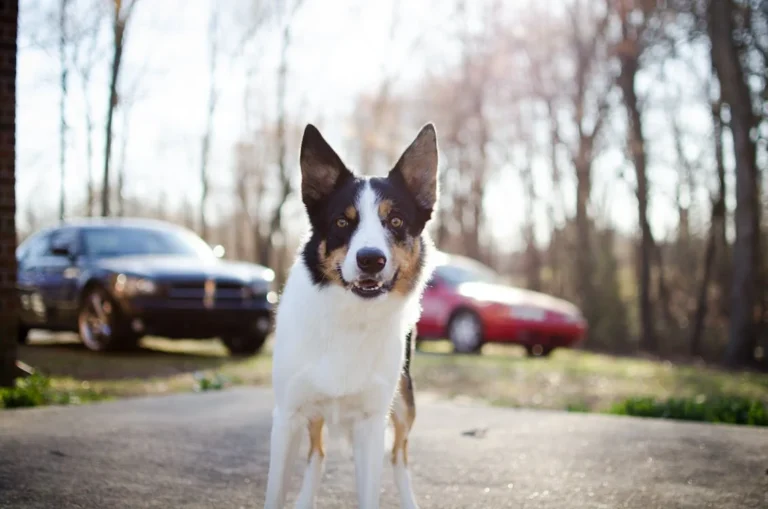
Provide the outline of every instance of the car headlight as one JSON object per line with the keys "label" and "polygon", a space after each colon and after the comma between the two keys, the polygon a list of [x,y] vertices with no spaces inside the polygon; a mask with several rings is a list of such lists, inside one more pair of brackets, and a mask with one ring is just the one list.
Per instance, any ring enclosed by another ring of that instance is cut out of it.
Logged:
{"label": "car headlight", "polygon": [[115,278],[114,289],[118,295],[130,297],[138,295],[147,295],[156,293],[157,289],[157,285],[149,279],[120,274]]}

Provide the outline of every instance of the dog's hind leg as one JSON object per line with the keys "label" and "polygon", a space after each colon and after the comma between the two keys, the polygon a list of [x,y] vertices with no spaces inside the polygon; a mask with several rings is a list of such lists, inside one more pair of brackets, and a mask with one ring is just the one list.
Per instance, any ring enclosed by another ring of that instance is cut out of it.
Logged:
{"label": "dog's hind leg", "polygon": [[399,389],[395,397],[393,408],[390,416],[394,429],[394,437],[391,454],[391,462],[393,467],[395,483],[399,494],[401,509],[418,509],[411,483],[411,479],[408,467],[408,435],[415,419],[415,407],[413,395],[413,387],[408,373],[404,371],[400,378]]}
{"label": "dog's hind leg", "polygon": [[308,463],[306,468],[300,493],[296,501],[296,509],[313,509],[315,505],[315,498],[322,477],[325,454],[322,435],[324,422],[322,418],[318,418],[310,421],[308,426],[310,442],[310,448],[308,458]]}
{"label": "dog's hind leg", "polygon": [[292,467],[297,456],[301,437],[301,428],[300,423],[295,417],[283,415],[277,408],[274,412],[271,434],[270,455],[269,468],[264,509],[283,509]]}

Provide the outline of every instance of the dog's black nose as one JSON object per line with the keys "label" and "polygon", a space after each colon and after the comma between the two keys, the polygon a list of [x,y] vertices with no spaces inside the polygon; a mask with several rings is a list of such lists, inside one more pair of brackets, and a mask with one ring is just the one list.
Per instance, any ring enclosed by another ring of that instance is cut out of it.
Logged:
{"label": "dog's black nose", "polygon": [[384,254],[381,250],[374,248],[362,248],[356,254],[358,267],[366,274],[378,274],[385,266],[386,262],[386,258]]}

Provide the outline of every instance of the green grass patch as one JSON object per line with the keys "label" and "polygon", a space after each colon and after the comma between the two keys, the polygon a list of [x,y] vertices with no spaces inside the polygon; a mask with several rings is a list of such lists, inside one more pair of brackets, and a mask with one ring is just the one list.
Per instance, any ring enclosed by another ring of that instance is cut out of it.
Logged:
{"label": "green grass patch", "polygon": [[760,426],[768,426],[768,410],[764,402],[741,397],[725,397],[671,398],[664,401],[658,401],[652,398],[631,398],[616,404],[610,409],[609,414],[623,415],[692,421]]}
{"label": "green grass patch", "polygon": [[219,373],[215,373],[211,375],[201,372],[194,373],[195,384],[194,389],[196,392],[200,392],[220,390],[231,384],[229,378]]}
{"label": "green grass patch", "polygon": [[46,405],[62,405],[79,404],[94,401],[101,401],[110,397],[100,393],[86,386],[78,389],[61,390],[53,387],[51,379],[40,374],[36,373],[29,376],[17,378],[13,388],[0,388],[0,408],[15,408],[32,407]]}

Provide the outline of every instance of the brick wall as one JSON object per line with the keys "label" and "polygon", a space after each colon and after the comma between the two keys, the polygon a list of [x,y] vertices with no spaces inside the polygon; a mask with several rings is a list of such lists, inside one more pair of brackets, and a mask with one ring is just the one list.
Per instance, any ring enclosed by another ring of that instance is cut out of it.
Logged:
{"label": "brick wall", "polygon": [[16,299],[15,288],[16,270],[15,255],[16,241],[15,218],[15,123],[16,42],[18,11],[18,0],[0,0],[0,385],[10,383],[15,370],[14,366],[16,351]]}

